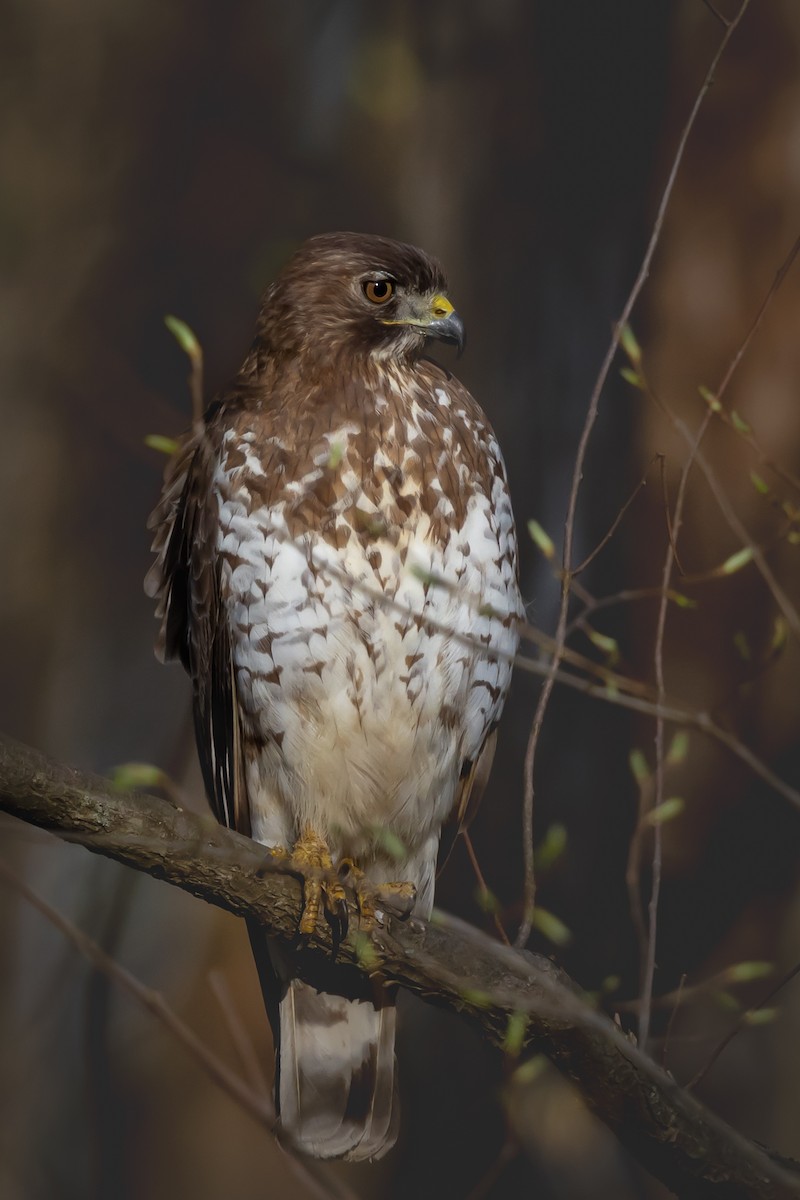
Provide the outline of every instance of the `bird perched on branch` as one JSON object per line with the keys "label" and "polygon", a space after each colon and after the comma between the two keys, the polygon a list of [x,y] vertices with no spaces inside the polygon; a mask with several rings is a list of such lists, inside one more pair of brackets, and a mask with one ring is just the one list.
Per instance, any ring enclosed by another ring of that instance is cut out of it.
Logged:
{"label": "bird perched on branch", "polygon": [[[146,581],[161,618],[159,656],[180,658],[192,679],[197,743],[209,799],[219,820],[289,857],[306,878],[298,942],[326,917],[337,920],[349,889],[365,930],[387,909],[430,915],[442,823],[474,801],[489,775],[496,727],[509,683],[522,609],[518,588],[516,538],[504,465],[495,437],[479,405],[454,377],[423,354],[432,339],[464,345],[464,332],[438,263],[416,248],[376,236],[339,233],[313,237],[297,251],[265,295],[252,347],[236,378],[182,442],[167,469],[161,500],[151,519],[157,560]],[[276,1100],[281,1122],[295,1146],[319,1158],[377,1159],[393,1145],[397,1131],[394,993],[365,978],[362,992],[342,991],[333,972],[322,993],[294,976],[292,956],[250,929],[262,980],[276,1044]]]}

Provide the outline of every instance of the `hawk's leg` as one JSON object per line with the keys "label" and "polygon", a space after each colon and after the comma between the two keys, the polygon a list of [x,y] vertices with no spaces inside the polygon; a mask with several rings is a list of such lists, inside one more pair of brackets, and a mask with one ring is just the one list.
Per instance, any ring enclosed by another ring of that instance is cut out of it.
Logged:
{"label": "hawk's leg", "polygon": [[311,935],[315,930],[323,902],[327,912],[340,918],[343,910],[346,914],[346,894],[332,861],[329,849],[325,841],[307,824],[292,850],[291,861],[304,876],[304,905],[298,931],[304,935]]}
{"label": "hawk's leg", "polygon": [[367,880],[365,873],[351,858],[343,858],[339,864],[339,875],[354,893],[359,910],[361,927],[366,931],[372,930],[376,922],[376,907],[386,908],[391,913],[402,918],[409,916],[416,898],[416,886],[411,882],[383,882],[375,884]]}

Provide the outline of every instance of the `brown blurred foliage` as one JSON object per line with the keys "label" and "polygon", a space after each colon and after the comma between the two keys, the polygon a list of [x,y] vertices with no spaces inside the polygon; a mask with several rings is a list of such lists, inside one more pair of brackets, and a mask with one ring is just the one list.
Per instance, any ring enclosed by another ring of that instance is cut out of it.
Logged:
{"label": "brown blurred foliage", "polygon": [[[559,541],[572,463],[593,380],[637,266],[678,137],[722,29],[702,0],[496,0],[207,4],[8,0],[0,49],[0,228],[1,560],[2,728],[62,758],[99,771],[131,759],[158,762],[203,806],[188,724],[188,690],[179,671],[159,668],[150,654],[155,622],[140,585],[149,561],[145,519],[157,496],[163,459],[143,445],[147,433],[177,434],[189,420],[185,361],[162,324],[165,312],[178,313],[202,339],[210,391],[223,383],[246,349],[261,288],[296,241],[327,228],[367,229],[417,242],[444,260],[471,344],[457,370],[489,412],[506,452],[523,546],[523,586],[533,623],[551,631],[559,587],[524,532],[533,516]],[[301,1197],[306,1194],[278,1151],[150,1020],[79,963],[37,916],[4,894],[0,911],[0,1200]],[[634,319],[652,386],[695,428],[705,413],[697,385],[717,386],[799,230],[800,12],[790,0],[754,0],[720,69],[689,147],[651,278]],[[359,1196],[436,1196],[657,1197],[664,1193],[639,1173],[549,1071],[509,1086],[506,1067],[449,1017],[409,1002],[399,1049],[405,1118],[400,1146],[383,1164],[346,1173]],[[799,957],[798,814],[699,734],[667,785],[687,803],[682,817],[667,825],[656,988],[660,994],[743,959],[772,961],[778,978]],[[638,796],[627,763],[634,745],[652,759],[653,723],[572,694],[555,694],[537,764],[537,838],[555,821],[567,827],[567,849],[541,880],[540,899],[573,933],[558,956],[587,989],[617,975],[611,1002],[636,995],[639,969],[623,876]],[[268,1034],[242,928],[171,889],[2,821],[3,849],[51,899],[171,1002],[238,1071],[234,1037],[212,982],[222,974],[254,1058],[270,1073]],[[800,784],[798,648],[791,638],[778,660],[759,670],[773,634],[776,605],[754,568],[690,588],[698,608],[670,612],[665,653],[668,692],[716,714],[794,785]],[[595,595],[657,585],[668,536],[656,454],[663,454],[671,499],[687,452],[656,408],[613,374],[587,463],[576,532],[579,558],[595,545],[640,477],[649,482],[584,582]],[[747,1134],[799,1156],[800,986],[782,992],[776,1022],[740,1034],[703,1083],[704,1098]],[[772,457],[800,471],[800,269],[784,282],[727,395]],[[506,718],[492,788],[472,833],[482,867],[510,925],[519,917],[521,762],[537,689],[520,674]],[[780,519],[750,483],[751,455],[740,437],[715,422],[704,448],[755,540],[772,539]],[[738,547],[696,470],[690,483],[680,559],[690,575],[718,565]],[[683,1007],[672,1027],[667,1062],[680,1080],[699,1067],[733,1018],[712,995]],[[610,608],[596,626],[618,640],[625,670],[652,681],[656,600]],[[440,883],[440,903],[484,923],[467,857],[457,849]],[[793,602],[800,597],[800,551],[783,537],[769,559]],[[498,1161],[510,1123],[523,1147]],[[765,981],[738,995],[758,1001]]]}

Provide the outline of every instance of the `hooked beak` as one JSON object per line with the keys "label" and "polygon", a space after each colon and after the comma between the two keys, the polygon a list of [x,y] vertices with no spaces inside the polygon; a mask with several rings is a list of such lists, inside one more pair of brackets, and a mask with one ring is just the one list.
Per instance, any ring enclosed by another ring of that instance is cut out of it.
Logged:
{"label": "hooked beak", "polygon": [[425,334],[456,345],[459,357],[463,353],[466,343],[466,335],[464,325],[462,320],[448,299],[442,295],[436,295],[431,302],[431,318],[428,323],[420,327]]}
{"label": "hooked beak", "polygon": [[425,336],[452,343],[457,346],[459,358],[466,344],[466,336],[463,322],[450,301],[442,293],[414,301],[407,311],[394,320],[387,320],[382,323],[389,325],[410,325]]}

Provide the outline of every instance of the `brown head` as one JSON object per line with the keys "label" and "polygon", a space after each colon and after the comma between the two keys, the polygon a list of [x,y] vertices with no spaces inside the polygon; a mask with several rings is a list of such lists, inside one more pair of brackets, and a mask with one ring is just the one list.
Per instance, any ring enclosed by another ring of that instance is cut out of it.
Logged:
{"label": "brown head", "polygon": [[450,341],[463,348],[464,326],[446,295],[446,281],[440,264],[417,248],[379,236],[350,233],[330,233],[311,238],[293,255],[265,296],[258,324],[258,337],[269,356],[293,358],[301,354],[314,359],[329,359],[340,352],[397,360],[417,358],[428,338]]}

